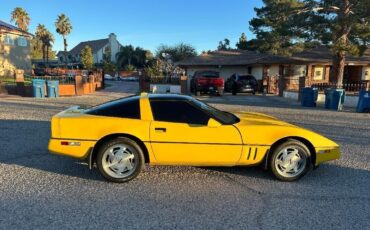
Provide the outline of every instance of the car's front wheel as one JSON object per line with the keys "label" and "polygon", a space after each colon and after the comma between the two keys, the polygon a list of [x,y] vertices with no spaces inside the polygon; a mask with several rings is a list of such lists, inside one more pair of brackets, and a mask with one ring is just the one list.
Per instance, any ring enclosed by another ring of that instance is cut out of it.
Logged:
{"label": "car's front wheel", "polygon": [[128,138],[124,137],[120,137],[109,141],[103,144],[98,151],[98,154],[96,159],[98,168],[103,177],[112,182],[120,183],[127,182],[133,179],[138,176],[142,169],[144,164],[144,158],[142,150],[136,142]]}
{"label": "car's front wheel", "polygon": [[293,181],[297,180],[306,174],[309,169],[311,165],[310,156],[310,152],[306,145],[299,141],[295,140],[288,140],[274,148],[270,157],[270,167],[271,171],[276,178],[283,181]]}

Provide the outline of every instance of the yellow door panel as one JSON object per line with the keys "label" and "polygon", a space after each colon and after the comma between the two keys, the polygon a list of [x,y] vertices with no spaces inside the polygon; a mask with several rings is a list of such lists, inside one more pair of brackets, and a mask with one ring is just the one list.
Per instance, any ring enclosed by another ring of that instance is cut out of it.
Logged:
{"label": "yellow door panel", "polygon": [[222,125],[218,127],[210,127],[203,125],[195,125],[180,123],[163,122],[153,121],[150,126],[150,138],[153,151],[158,163],[165,164],[189,164],[193,165],[224,164],[234,164],[239,160],[242,149],[242,141],[238,130],[233,125]]}

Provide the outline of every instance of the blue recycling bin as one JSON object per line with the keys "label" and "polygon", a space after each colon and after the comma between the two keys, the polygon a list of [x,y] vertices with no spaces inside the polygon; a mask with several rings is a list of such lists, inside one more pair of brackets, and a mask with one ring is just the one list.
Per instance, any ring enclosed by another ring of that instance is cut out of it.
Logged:
{"label": "blue recycling bin", "polygon": [[326,89],[325,92],[325,107],[326,109],[337,110],[342,110],[345,97],[345,93],[344,89]]}
{"label": "blue recycling bin", "polygon": [[33,93],[33,97],[38,98],[44,98],[45,96],[45,80],[39,79],[33,79],[32,82]]}
{"label": "blue recycling bin", "polygon": [[47,96],[50,98],[54,98],[59,97],[59,81],[55,80],[48,80],[47,83]]}
{"label": "blue recycling bin", "polygon": [[301,105],[304,107],[316,107],[316,103],[318,96],[318,91],[316,88],[306,87],[301,89]]}
{"label": "blue recycling bin", "polygon": [[370,112],[370,91],[361,90],[359,94],[359,98],[356,111],[360,113],[366,112]]}

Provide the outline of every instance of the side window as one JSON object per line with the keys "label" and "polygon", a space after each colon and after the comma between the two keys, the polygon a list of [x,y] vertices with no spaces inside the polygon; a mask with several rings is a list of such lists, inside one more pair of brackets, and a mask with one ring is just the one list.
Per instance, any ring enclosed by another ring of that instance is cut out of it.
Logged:
{"label": "side window", "polygon": [[88,114],[102,116],[115,117],[126,118],[135,119],[139,119],[141,118],[140,113],[140,106],[139,99],[137,98],[127,98],[121,100],[109,102],[105,104],[103,104],[91,109],[86,113]]}
{"label": "side window", "polygon": [[5,38],[5,44],[12,45],[14,45],[14,41],[10,35],[6,35]]}
{"label": "side window", "polygon": [[204,112],[195,107],[189,103],[185,101],[175,101],[155,100],[151,100],[150,102],[153,115],[155,121],[173,122],[178,123],[182,123],[202,125],[207,125],[210,116]]}
{"label": "side window", "polygon": [[17,42],[18,42],[18,46],[27,47],[27,39],[24,37],[18,37]]}

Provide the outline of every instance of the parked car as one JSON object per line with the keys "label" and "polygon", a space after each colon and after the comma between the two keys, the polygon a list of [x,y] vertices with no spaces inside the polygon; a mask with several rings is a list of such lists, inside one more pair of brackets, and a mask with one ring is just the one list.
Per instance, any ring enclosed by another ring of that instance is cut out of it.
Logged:
{"label": "parked car", "polygon": [[285,181],[294,181],[306,174],[312,167],[340,157],[339,146],[334,142],[316,133],[263,114],[251,112],[240,112],[234,114],[216,109],[205,103],[188,96],[176,94],[150,94],[145,93],[112,101],[87,109],[73,107],[54,116],[51,121],[51,136],[48,147],[51,153],[73,157],[86,160],[91,170],[96,162],[99,171],[108,180],[114,182],[126,182],[136,177],[140,172],[146,163],[158,165],[220,166],[233,166],[262,165],[265,169],[269,169],[277,179]]}
{"label": "parked car", "polygon": [[220,76],[219,72],[213,71],[196,71],[194,74],[190,84],[191,92],[193,92],[198,96],[199,96],[201,92],[208,93],[208,92],[212,93],[216,93],[221,96],[223,95],[224,91],[224,79]]}
{"label": "parked car", "polygon": [[119,79],[122,81],[138,81],[139,79],[139,77],[134,76],[124,77],[120,76]]}
{"label": "parked car", "polygon": [[254,94],[259,90],[259,86],[258,82],[254,76],[252,75],[244,75],[234,74],[229,77],[225,83],[225,91],[230,92],[234,95],[238,93],[250,93]]}
{"label": "parked car", "polygon": [[104,77],[105,80],[116,80],[115,77],[112,76],[108,74],[105,74]]}

